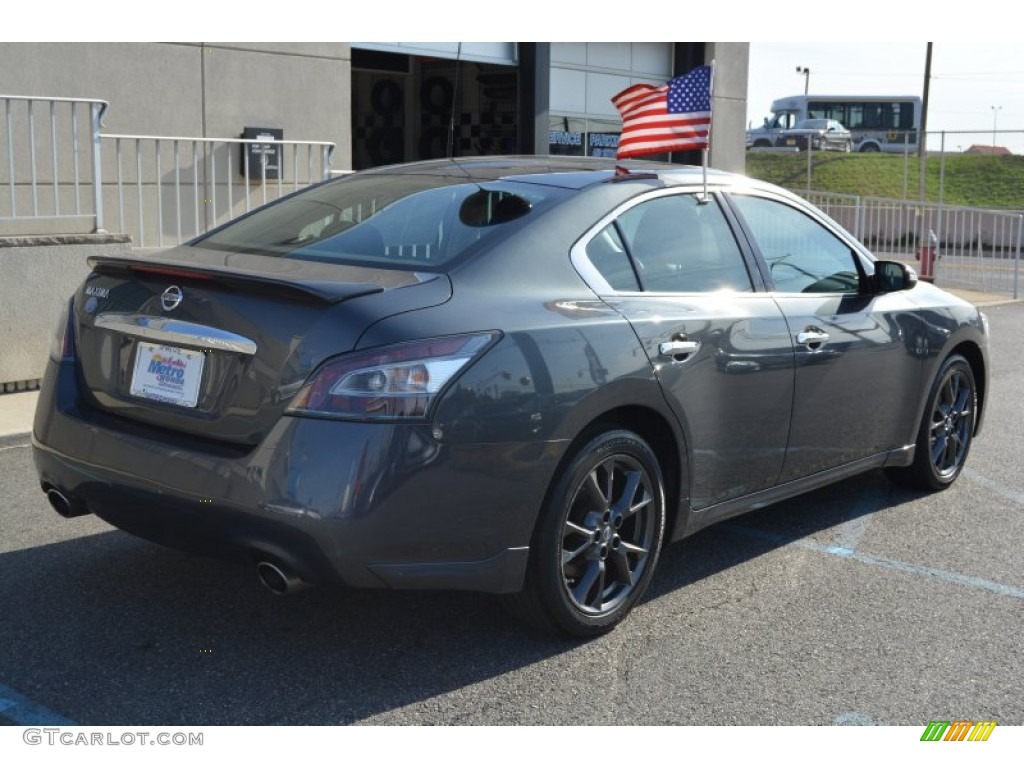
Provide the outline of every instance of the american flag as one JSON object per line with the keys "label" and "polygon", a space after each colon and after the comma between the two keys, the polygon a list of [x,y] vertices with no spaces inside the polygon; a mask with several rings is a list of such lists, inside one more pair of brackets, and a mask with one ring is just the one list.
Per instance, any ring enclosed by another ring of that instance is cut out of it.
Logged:
{"label": "american flag", "polygon": [[712,66],[706,65],[695,68],[688,73],[674,78],[661,87],[645,84],[633,85],[613,97],[612,101],[622,116],[623,128],[618,147],[617,158],[622,159],[650,154],[705,148],[710,144],[708,138],[711,122],[711,90]]}

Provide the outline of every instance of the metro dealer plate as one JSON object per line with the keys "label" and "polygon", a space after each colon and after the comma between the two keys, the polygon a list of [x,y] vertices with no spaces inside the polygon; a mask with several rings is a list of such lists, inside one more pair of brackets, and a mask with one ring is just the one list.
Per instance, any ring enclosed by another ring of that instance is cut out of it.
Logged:
{"label": "metro dealer plate", "polygon": [[199,389],[205,358],[204,353],[170,346],[138,342],[130,391],[131,395],[193,409],[197,405]]}

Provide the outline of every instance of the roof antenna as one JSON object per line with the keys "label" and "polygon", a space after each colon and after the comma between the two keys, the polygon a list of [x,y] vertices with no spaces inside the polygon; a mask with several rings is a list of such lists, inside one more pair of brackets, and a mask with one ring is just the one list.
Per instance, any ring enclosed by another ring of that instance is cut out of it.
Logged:
{"label": "roof antenna", "polygon": [[457,54],[455,66],[455,71],[449,126],[447,140],[447,158],[452,159],[453,155],[456,101],[458,97],[459,75],[462,43],[458,42]]}

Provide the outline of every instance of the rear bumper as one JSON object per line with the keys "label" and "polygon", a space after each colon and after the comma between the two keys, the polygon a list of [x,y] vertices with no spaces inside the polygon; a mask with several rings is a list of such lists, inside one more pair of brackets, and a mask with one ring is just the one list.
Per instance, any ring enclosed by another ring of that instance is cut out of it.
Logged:
{"label": "rear bumper", "polygon": [[430,588],[512,592],[521,588],[532,530],[545,493],[566,443],[449,444],[435,440],[428,425],[373,424],[286,417],[250,452],[213,445],[112,416],[86,406],[78,395],[74,365],[50,363],[40,395],[33,436],[34,456],[43,490],[54,488],[119,529],[172,547],[216,556],[277,560],[311,583],[338,582],[357,587]]}

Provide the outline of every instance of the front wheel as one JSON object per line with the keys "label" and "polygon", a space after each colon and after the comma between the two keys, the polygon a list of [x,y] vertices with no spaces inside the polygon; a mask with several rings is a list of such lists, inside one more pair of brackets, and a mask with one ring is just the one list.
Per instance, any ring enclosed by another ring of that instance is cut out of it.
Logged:
{"label": "front wheel", "polygon": [[581,637],[592,637],[608,631],[624,618],[642,596],[652,577],[664,536],[665,504],[662,475],[656,456],[644,440],[628,430],[611,430],[596,436],[578,450],[556,482],[539,517],[523,592],[508,598],[508,604],[515,614],[537,625]]}
{"label": "front wheel", "polygon": [[974,432],[977,401],[975,378],[969,363],[961,356],[954,354],[943,363],[932,386],[916,442],[914,463],[909,467],[889,469],[889,475],[898,482],[927,490],[945,490],[956,480],[962,470],[968,455]]}

